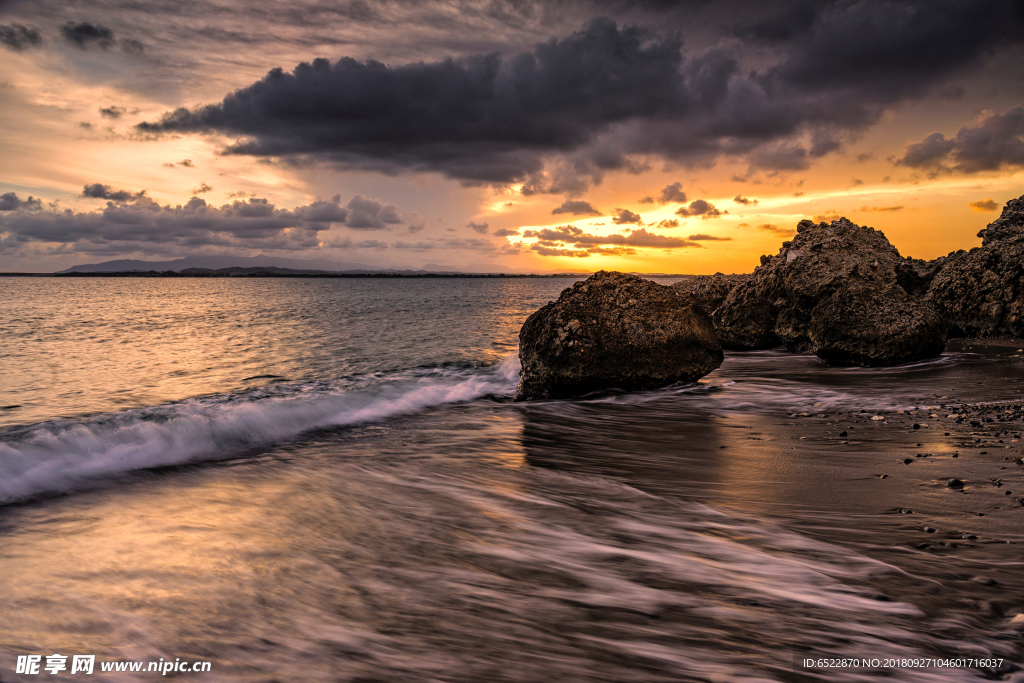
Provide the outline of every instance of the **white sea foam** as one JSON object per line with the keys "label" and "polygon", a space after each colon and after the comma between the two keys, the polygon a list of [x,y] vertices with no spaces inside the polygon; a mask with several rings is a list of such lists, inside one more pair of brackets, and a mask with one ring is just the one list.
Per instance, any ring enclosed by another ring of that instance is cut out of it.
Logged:
{"label": "white sea foam", "polygon": [[346,382],[279,385],[245,393],[193,399],[178,403],[102,415],[79,421],[53,421],[11,430],[0,439],[0,505],[40,494],[70,489],[81,482],[141,469],[228,457],[246,450],[294,438],[311,430],[374,422],[446,404],[474,400],[489,395],[508,396],[514,391],[519,373],[518,357],[514,354],[495,367],[470,370],[439,369],[383,374]]}

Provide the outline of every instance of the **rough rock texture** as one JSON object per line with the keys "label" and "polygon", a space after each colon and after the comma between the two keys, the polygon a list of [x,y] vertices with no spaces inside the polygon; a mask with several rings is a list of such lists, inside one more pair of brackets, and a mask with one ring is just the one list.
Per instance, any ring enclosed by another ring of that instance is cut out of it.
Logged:
{"label": "rough rock texture", "polygon": [[833,364],[842,365],[886,365],[906,362],[941,355],[945,345],[944,325],[940,316],[932,307],[919,305],[898,285],[878,287],[858,283],[842,287],[814,308],[811,318],[810,337],[812,348],[817,355]]}
{"label": "rough rock texture", "polygon": [[723,302],[732,290],[751,277],[747,274],[727,276],[719,272],[713,275],[705,275],[695,276],[675,282],[670,286],[678,291],[693,297],[702,308],[709,313],[713,313]]}
{"label": "rough rock texture", "polygon": [[799,222],[795,239],[783,243],[778,256],[761,256],[761,263],[749,280],[734,289],[714,314],[715,324],[725,348],[742,349],[767,348],[781,343],[794,351],[812,351],[836,364],[887,365],[934,356],[941,352],[946,341],[941,320],[922,298],[936,265],[902,257],[881,232],[855,224],[844,218],[828,223]]}
{"label": "rough rock texture", "polygon": [[953,253],[946,257],[941,268],[934,277],[926,297],[942,315],[952,337],[1024,336],[1024,197],[1007,202],[999,218],[977,234],[983,239],[982,247]]}
{"label": "rough rock texture", "polygon": [[999,218],[980,231],[977,236],[982,238],[982,247],[1017,237],[1024,236],[1024,196],[1007,201]]}
{"label": "rough rock texture", "polygon": [[671,288],[627,274],[601,271],[563,291],[557,301],[548,304],[530,316],[521,329],[519,355],[522,367],[516,400],[569,397],[606,389],[640,390],[654,388],[680,381],[694,381],[722,364],[723,353],[709,316],[693,299]]}

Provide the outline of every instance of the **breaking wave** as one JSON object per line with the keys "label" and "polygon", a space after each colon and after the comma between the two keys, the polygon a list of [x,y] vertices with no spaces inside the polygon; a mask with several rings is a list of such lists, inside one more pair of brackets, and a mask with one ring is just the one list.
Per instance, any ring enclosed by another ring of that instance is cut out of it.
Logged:
{"label": "breaking wave", "polygon": [[81,482],[137,470],[228,457],[250,449],[285,441],[312,430],[374,422],[446,404],[473,400],[488,396],[511,396],[519,376],[519,359],[514,353],[497,365],[485,368],[415,370],[389,374],[379,373],[355,379],[292,384],[283,383],[244,392],[192,399],[182,402],[100,415],[81,420],[57,420],[12,429],[0,435],[0,505],[33,496],[70,489]]}

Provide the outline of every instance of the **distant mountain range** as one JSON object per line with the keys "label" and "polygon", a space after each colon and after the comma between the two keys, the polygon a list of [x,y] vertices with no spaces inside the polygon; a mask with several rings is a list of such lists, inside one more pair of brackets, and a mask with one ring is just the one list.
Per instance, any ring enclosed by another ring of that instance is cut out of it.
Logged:
{"label": "distant mountain range", "polygon": [[226,256],[190,256],[168,261],[150,261],[127,259],[110,261],[94,264],[75,265],[59,273],[92,273],[138,271],[179,272],[190,269],[217,270],[229,268],[280,268],[295,271],[391,273],[497,273],[520,274],[548,274],[568,272],[590,272],[576,269],[570,270],[545,271],[530,269],[510,268],[497,264],[469,264],[460,267],[431,263],[425,264],[422,269],[404,268],[383,268],[355,262],[335,261],[324,259],[301,259],[264,256],[250,257]]}

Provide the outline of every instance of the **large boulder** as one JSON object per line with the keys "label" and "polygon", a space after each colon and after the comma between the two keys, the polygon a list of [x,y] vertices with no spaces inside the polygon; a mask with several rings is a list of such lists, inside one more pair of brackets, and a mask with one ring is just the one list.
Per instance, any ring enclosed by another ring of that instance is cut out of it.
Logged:
{"label": "large boulder", "polygon": [[923,298],[933,266],[927,262],[903,258],[880,231],[841,219],[827,223],[799,222],[794,240],[784,242],[777,256],[764,256],[750,279],[733,289],[714,315],[715,326],[726,349],[758,349],[783,344],[792,351],[813,352],[835,364],[890,365],[939,355],[946,341],[941,320]]}
{"label": "large boulder", "polygon": [[943,265],[932,280],[926,299],[940,312],[948,326],[950,336],[992,337],[997,336],[1024,336],[1024,197],[1008,201],[999,218],[977,234],[982,238],[982,246],[968,251],[958,251],[945,257]]}
{"label": "large boulder", "polygon": [[723,353],[709,316],[693,299],[668,287],[624,273],[601,271],[563,291],[557,301],[549,303],[528,318],[520,332],[521,377],[515,400],[571,397],[606,389],[639,390],[656,388],[683,381],[694,381],[718,367],[723,362]]}
{"label": "large boulder", "polygon": [[945,338],[943,320],[933,308],[917,304],[900,286],[874,287],[859,282],[842,287],[817,305],[811,314],[810,341],[815,354],[832,364],[872,366],[897,364],[940,355],[944,349]]}
{"label": "large boulder", "polygon": [[691,296],[707,313],[713,313],[736,287],[751,277],[747,274],[727,276],[719,272],[712,275],[703,275],[688,277],[675,282],[670,286],[680,292]]}

